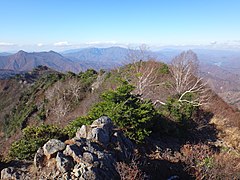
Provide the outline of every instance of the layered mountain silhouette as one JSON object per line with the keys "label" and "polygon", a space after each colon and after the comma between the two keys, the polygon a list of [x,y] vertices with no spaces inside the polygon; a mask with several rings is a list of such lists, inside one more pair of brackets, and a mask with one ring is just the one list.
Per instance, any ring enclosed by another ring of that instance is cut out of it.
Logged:
{"label": "layered mountain silhouette", "polygon": [[[40,65],[44,65],[56,70],[63,72],[66,71],[70,71],[77,72],[88,68],[101,69],[101,68],[108,69],[112,68],[116,66],[123,65],[129,63],[130,59],[128,59],[129,50],[127,48],[117,47],[111,47],[107,48],[88,48],[68,50],[64,52],[58,53],[53,51],[45,52],[35,52],[29,53],[21,50],[15,54],[4,53],[0,53],[0,69],[6,69],[18,71],[23,71],[30,70]],[[198,55],[200,62],[206,65],[210,64],[215,65],[225,70],[230,71],[233,73],[239,73],[240,65],[239,61],[240,57],[240,52],[236,51],[219,50],[199,49],[192,49]],[[169,62],[172,58],[181,53],[182,50],[176,49],[167,48],[159,51],[152,52],[148,50],[147,55],[148,55],[160,61]]]}
{"label": "layered mountain silhouette", "polygon": [[28,71],[40,65],[43,65],[59,71],[71,71],[75,72],[81,70],[80,64],[78,67],[72,60],[71,60],[53,51],[45,52],[38,52],[28,53],[24,51],[21,50],[15,54],[7,56],[1,56],[0,59],[0,68],[2,69],[6,69],[18,71]]}
{"label": "layered mountain silhouette", "polygon": [[83,71],[90,68],[97,69],[110,69],[110,68],[122,65],[126,60],[126,58],[128,51],[127,49],[118,47],[112,47],[110,48],[90,48],[78,50],[75,50],[75,52],[60,54],[56,52],[52,51],[46,52],[35,52],[29,53],[21,50],[15,54],[9,55],[0,56],[0,69],[5,69],[17,71],[28,71],[40,65],[47,66],[58,71],[64,72],[71,71],[77,73],[80,71]]}
{"label": "layered mountain silhouette", "polygon": [[[120,47],[110,47],[108,48],[92,48],[74,49],[63,52],[61,54],[53,51],[45,52],[35,52],[29,53],[22,50],[14,54],[0,53],[0,79],[5,78],[26,71],[30,71],[34,68],[40,65],[45,66],[58,71],[63,72],[71,71],[78,74],[80,71],[84,71],[91,68],[96,70],[103,69],[110,69],[130,63],[132,61],[128,57],[129,49]],[[223,97],[228,102],[232,104],[236,104],[236,98],[231,98],[239,94],[240,90],[239,88],[240,80],[240,61],[239,63],[240,56],[240,52],[236,51],[224,50],[198,49],[192,50],[197,54],[200,61],[201,69],[203,75],[208,81],[213,90]],[[152,57],[158,61],[168,62],[182,51],[179,49],[166,48],[156,52],[147,51],[146,54],[151,57]],[[240,109],[240,101],[237,100],[238,106]],[[135,50],[136,55],[139,51]]]}

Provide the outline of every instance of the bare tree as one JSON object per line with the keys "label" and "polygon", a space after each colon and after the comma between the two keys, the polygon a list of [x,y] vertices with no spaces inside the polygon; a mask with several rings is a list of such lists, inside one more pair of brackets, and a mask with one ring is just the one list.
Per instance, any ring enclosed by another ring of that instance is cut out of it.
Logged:
{"label": "bare tree", "polygon": [[70,103],[63,100],[65,99],[61,98],[59,99],[58,99],[56,104],[54,108],[52,110],[57,117],[59,121],[61,117],[63,117],[69,112],[70,108]]}
{"label": "bare tree", "polygon": [[52,112],[57,116],[58,120],[62,117],[66,115],[66,114],[70,109],[70,104],[68,100],[67,102],[67,94],[68,94],[67,90],[64,86],[64,83],[60,81],[58,81],[52,86],[54,87],[49,88],[45,93],[47,99],[50,100],[50,101],[52,105]]}
{"label": "bare tree", "polygon": [[68,80],[66,85],[65,85],[67,89],[67,93],[69,97],[70,95],[71,99],[72,99],[77,102],[82,98],[81,95],[81,91],[83,87],[82,88],[82,84],[81,81],[80,83],[78,79],[74,78],[75,79],[70,79]]}
{"label": "bare tree", "polygon": [[[178,101],[181,102],[191,103],[194,106],[199,106],[207,102],[209,96],[208,92],[209,90],[206,85],[208,84],[202,80],[204,79],[199,76],[199,64],[198,59],[196,54],[190,50],[189,51],[181,53],[181,54],[173,59],[170,65],[170,71],[172,76],[174,80],[174,83],[172,87],[174,91],[179,97]],[[194,95],[194,97],[189,98],[189,95]]]}
{"label": "bare tree", "polygon": [[81,93],[82,87],[83,89],[82,84],[79,80],[75,78],[70,78],[72,79],[67,79],[67,80],[63,82],[61,81],[56,82],[52,87],[48,89],[45,93],[47,99],[50,100],[52,107],[52,111],[58,118],[59,120],[62,116],[63,118],[70,110],[73,104],[79,102],[83,95],[83,93]]}
{"label": "bare tree", "polygon": [[141,45],[137,48],[133,48],[129,47],[128,49],[128,53],[126,58],[126,62],[128,63],[130,63],[128,62],[133,63],[141,61],[139,60],[146,61],[154,58],[150,55],[149,51],[149,47],[148,49],[147,45],[143,44]]}
{"label": "bare tree", "polygon": [[155,63],[156,62],[148,60],[150,61],[146,62],[141,61],[137,63],[134,64],[134,69],[136,76],[136,82],[135,84],[136,88],[135,92],[140,95],[144,97],[143,98],[148,96],[150,92],[149,89],[152,85],[153,87],[157,77],[156,71],[157,69],[155,65]]}
{"label": "bare tree", "polygon": [[[182,53],[178,56],[174,58],[169,66],[170,73],[173,79],[173,83],[171,85],[171,95],[177,95],[179,103],[189,103],[195,106],[199,106],[208,102],[209,98],[209,89],[206,82],[199,76],[199,64],[197,56],[194,52],[190,51]],[[159,82],[157,74],[158,72],[158,67],[155,62],[153,58],[149,55],[148,51],[145,45],[140,46],[138,50],[130,50],[129,53],[128,58],[132,65],[131,74],[134,74],[134,80],[131,81],[137,89],[133,92],[140,95],[144,98],[149,98],[151,93],[151,89],[156,88],[164,84]],[[159,99],[154,100],[154,104],[161,103],[159,104],[165,105],[165,103]]]}
{"label": "bare tree", "polygon": [[156,85],[157,84],[154,84],[157,78],[157,72],[156,74],[157,68],[156,63],[153,58],[149,55],[147,47],[144,45],[143,45],[138,48],[140,49],[129,49],[129,52],[127,58],[128,58],[128,62],[130,61],[132,64],[131,72],[134,76],[134,85],[136,88],[134,92],[134,93],[138,94],[142,96],[142,98],[145,98],[150,94],[149,87]]}

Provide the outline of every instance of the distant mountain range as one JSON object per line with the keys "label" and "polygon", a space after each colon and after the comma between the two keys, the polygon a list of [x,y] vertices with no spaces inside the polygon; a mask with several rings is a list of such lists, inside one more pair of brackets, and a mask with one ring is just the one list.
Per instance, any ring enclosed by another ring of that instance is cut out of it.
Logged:
{"label": "distant mountain range", "polygon": [[[0,69],[5,69],[17,71],[25,71],[30,70],[39,65],[44,65],[49,67],[58,71],[64,72],[69,71],[78,72],[84,70],[88,68],[101,69],[108,69],[125,64],[125,63],[129,63],[129,59],[127,57],[129,50],[125,48],[119,47],[111,47],[107,48],[90,48],[76,49],[70,50],[60,53],[52,51],[46,52],[34,52],[30,53],[22,51],[20,51],[14,54],[6,53],[0,53]],[[240,74],[240,51],[213,50],[205,49],[192,49],[198,56],[201,64],[208,65],[215,65],[225,70],[230,71],[234,73]],[[149,51],[146,53],[151,56],[160,61],[169,62],[172,58],[181,53],[181,49],[169,49],[171,48],[153,52]]]}
{"label": "distant mountain range", "polygon": [[0,79],[6,79],[10,77],[17,75],[15,74],[21,74],[25,72],[21,71],[17,71],[4,69],[0,69]]}
{"label": "distant mountain range", "polygon": [[[34,52],[30,53],[22,51],[12,54],[6,52],[4,53],[0,53],[0,69],[11,70],[11,74],[14,71],[29,71],[36,67],[40,65],[47,66],[55,70],[62,72],[71,71],[77,73],[80,71],[83,71],[89,68],[92,68],[97,70],[102,69],[109,69],[129,63],[132,60],[126,59],[129,53],[128,49],[120,47],[111,47],[107,48],[92,48],[74,49],[59,53],[53,51],[45,52]],[[240,75],[240,51],[215,50],[203,49],[192,49],[197,54],[201,64],[202,69],[205,75],[210,75],[209,72],[212,73],[211,77],[221,76],[226,77],[225,75],[228,71],[231,74],[236,74]],[[182,49],[175,49],[167,48],[159,51],[152,52],[148,50],[147,55],[152,57],[159,61],[168,62],[177,55],[181,53]]]}
{"label": "distant mountain range", "polygon": [[45,52],[29,53],[22,51],[20,51],[15,54],[10,55],[6,56],[1,56],[0,59],[0,67],[1,69],[5,69],[17,71],[28,71],[40,65],[48,66],[53,69],[60,71],[67,71],[65,70],[72,71],[77,71],[80,69],[80,65],[78,68],[73,61],[53,51]]}
{"label": "distant mountain range", "polygon": [[3,52],[1,54],[0,52],[0,56],[8,56],[12,54],[13,53]]}
{"label": "distant mountain range", "polygon": [[53,51],[45,52],[35,52],[29,53],[22,50],[14,54],[0,54],[0,69],[4,69],[16,71],[28,71],[40,65],[47,66],[58,71],[62,72],[71,71],[77,73],[85,70],[89,68],[98,69],[96,70],[103,69],[109,69],[118,66],[122,65],[126,61],[126,57],[129,50],[123,48],[117,47],[113,47],[111,48],[91,48],[69,51],[67,54],[66,52],[61,54]]}
{"label": "distant mountain range", "polygon": [[76,50],[72,50],[71,52],[67,53],[63,53],[63,57],[64,56],[73,61],[77,63],[83,63],[87,66],[96,69],[111,69],[111,68],[123,65],[127,60],[126,58],[129,51],[125,48],[117,47],[112,47],[108,48],[88,48]]}
{"label": "distant mountain range", "polygon": [[[29,71],[40,65],[47,66],[52,69],[62,72],[72,71],[73,72],[78,73],[87,69],[92,68],[97,70],[102,69],[109,69],[129,63],[130,61],[127,57],[129,53],[128,49],[120,47],[110,47],[108,48],[90,48],[74,49],[59,53],[53,51],[45,52],[33,52],[31,53],[20,51],[14,54],[6,53],[0,53],[0,78],[4,78],[8,76],[12,76],[17,73],[24,71]],[[200,61],[202,73],[206,79],[208,79],[210,84],[213,89],[224,97],[232,97],[231,94],[240,94],[240,51],[200,49],[192,49],[197,54]],[[168,62],[182,51],[181,49],[175,49],[168,48],[153,52],[149,51],[146,54],[159,61]],[[229,98],[231,103],[235,103],[234,99]],[[239,108],[240,106],[240,99],[239,101]],[[137,54],[140,51],[136,51]]]}
{"label": "distant mountain range", "polygon": [[[132,60],[127,59],[129,52],[128,48],[114,47],[108,48],[93,48],[75,49],[66,51],[59,53],[53,51],[45,52],[33,52],[29,53],[22,50],[14,54],[6,53],[0,53],[0,69],[4,69],[16,71],[28,71],[40,65],[44,65],[61,72],[71,71],[77,73],[80,71],[84,71],[89,68],[92,68],[97,70],[102,69],[111,69],[128,63]],[[154,52],[148,51],[147,55],[155,58],[158,60],[166,62],[170,61],[173,57],[181,52],[180,50],[177,51],[168,49],[163,51],[158,52]],[[135,50],[136,54],[140,51]]]}

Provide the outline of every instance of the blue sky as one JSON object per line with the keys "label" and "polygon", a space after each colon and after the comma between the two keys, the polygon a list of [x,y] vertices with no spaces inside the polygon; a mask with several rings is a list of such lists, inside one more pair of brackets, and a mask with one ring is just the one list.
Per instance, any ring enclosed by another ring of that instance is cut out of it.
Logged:
{"label": "blue sky", "polygon": [[170,45],[183,45],[181,44],[194,45],[199,44],[234,43],[238,45],[240,38],[240,0],[130,0],[30,0],[0,0],[0,51],[19,49],[33,50],[56,49],[69,49],[84,46],[106,44],[104,45],[138,44],[145,43],[151,46]]}

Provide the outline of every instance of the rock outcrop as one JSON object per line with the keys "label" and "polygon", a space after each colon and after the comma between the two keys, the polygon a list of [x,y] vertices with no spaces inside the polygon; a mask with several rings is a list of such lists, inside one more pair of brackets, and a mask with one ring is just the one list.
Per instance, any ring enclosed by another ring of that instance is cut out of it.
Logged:
{"label": "rock outcrop", "polygon": [[[64,142],[54,139],[49,140],[46,144],[37,151],[34,160],[34,167],[36,170],[35,176],[39,179],[92,179],[107,179],[120,179],[119,175],[116,169],[116,162],[125,159],[128,154],[133,152],[133,143],[123,135],[121,131],[115,129],[111,120],[107,117],[101,117],[88,126],[84,125],[78,130],[74,138]],[[2,178],[6,177],[15,179],[24,175],[19,172],[17,172],[13,169],[2,169]]]}
{"label": "rock outcrop", "polygon": [[44,152],[42,146],[41,149],[40,147],[34,157],[34,166],[40,168],[42,168],[44,160]]}
{"label": "rock outcrop", "polygon": [[19,168],[10,167],[3,169],[1,172],[1,179],[6,180],[31,180],[31,174],[24,168],[20,169],[22,168]]}
{"label": "rock outcrop", "polygon": [[66,146],[64,143],[59,140],[55,139],[53,139],[49,140],[43,147],[43,150],[44,154],[47,158],[48,159],[52,158],[50,157],[52,156],[58,152],[64,150]]}

